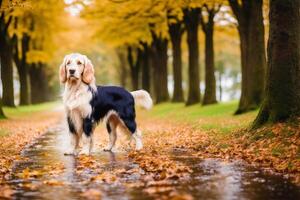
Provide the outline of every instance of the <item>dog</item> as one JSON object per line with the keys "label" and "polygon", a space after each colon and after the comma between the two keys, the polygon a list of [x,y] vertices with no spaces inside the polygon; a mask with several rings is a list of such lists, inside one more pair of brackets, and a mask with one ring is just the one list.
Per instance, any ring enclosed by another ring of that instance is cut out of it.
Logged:
{"label": "dog", "polygon": [[115,144],[117,137],[117,129],[118,127],[129,132],[135,141],[135,149],[140,151],[143,147],[141,131],[137,127],[135,119],[135,105],[138,105],[146,109],[151,109],[153,102],[148,92],[144,90],[140,90],[129,92],[122,87],[112,86],[96,86],[94,72],[94,68],[91,61],[84,55],[77,53],[71,53],[73,54],[66,55],[59,69],[59,74],[60,82],[64,84],[63,101],[70,138],[71,148],[66,151],[64,155],[77,155],[79,152],[79,144],[82,137],[83,137],[83,148],[80,153],[89,155],[92,151],[93,145],[93,133],[96,126],[99,122],[104,121],[106,124],[106,128],[109,135],[109,143],[105,151],[111,151]]}

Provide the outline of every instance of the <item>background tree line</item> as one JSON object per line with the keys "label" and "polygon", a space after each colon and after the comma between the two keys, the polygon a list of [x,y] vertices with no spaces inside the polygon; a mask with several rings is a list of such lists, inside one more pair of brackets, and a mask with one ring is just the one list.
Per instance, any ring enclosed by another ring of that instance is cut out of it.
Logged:
{"label": "background tree line", "polygon": [[49,70],[48,62],[52,58],[55,47],[53,40],[54,36],[61,26],[64,5],[64,2],[56,0],[49,1],[13,0],[0,0],[0,45],[1,73],[2,88],[1,111],[3,117],[2,105],[12,107],[16,107],[14,81],[13,66],[16,66],[19,85],[19,105],[25,105],[39,103],[55,99],[54,91],[55,90],[51,81],[52,77],[56,76],[56,72]]}
{"label": "background tree line", "polygon": [[[88,43],[98,47],[105,44],[112,47],[102,54],[101,60],[110,60],[104,56],[109,51],[114,51],[119,60],[119,67],[120,83],[128,88],[127,76],[130,76],[131,89],[137,89],[142,88],[151,92],[157,103],[168,101],[183,102],[187,105],[200,104],[207,105],[217,103],[217,80],[216,75],[222,72],[215,49],[221,45],[216,43],[214,35],[216,28],[230,26],[234,25],[239,35],[241,74],[241,94],[238,107],[235,113],[239,114],[256,109],[263,104],[262,109],[255,124],[261,124],[269,120],[275,121],[298,115],[299,92],[298,88],[299,54],[299,11],[299,1],[285,0],[272,0],[268,1],[258,0],[132,0],[70,1],[69,5],[77,7],[78,14],[84,22],[69,23],[75,28],[65,41],[60,40],[56,41],[60,31],[66,28],[66,3],[58,0],[45,1],[15,0],[0,0],[1,9],[0,28],[0,33],[1,78],[3,87],[2,104],[8,106],[14,106],[13,64],[17,67],[20,85],[20,104],[34,103],[48,100],[53,96],[50,91],[51,85],[56,80],[50,77],[55,75],[55,69],[49,60],[53,60],[59,51],[65,53],[80,46],[77,40],[89,48]],[[184,89],[183,81],[185,72],[183,66],[183,47],[186,47],[188,64],[187,71],[187,84]],[[171,59],[173,75],[172,97],[168,90],[169,76],[168,63]],[[268,67],[266,60],[265,29],[270,18],[270,30],[268,39]],[[200,78],[204,76],[205,88],[200,92]],[[205,72],[200,71],[200,60],[204,57]],[[199,38],[200,30],[205,37],[202,45]],[[93,52],[90,56],[98,63],[99,58]],[[204,46],[204,56],[200,54],[200,46]],[[276,50],[281,48],[284,56],[280,56]],[[277,36],[277,29],[286,34]],[[219,81],[218,91],[223,90]],[[288,19],[288,24],[280,19]],[[81,31],[81,37],[75,35]],[[109,76],[100,76],[103,80]],[[72,49],[68,43],[74,44]],[[289,101],[288,106],[283,100]],[[98,42],[91,42],[90,38]],[[271,109],[280,109],[275,112]],[[288,12],[284,13],[285,8]]]}
{"label": "background tree line", "polygon": [[[214,43],[214,35],[215,17],[220,12],[226,12],[236,18],[240,41],[242,82],[240,103],[236,113],[243,113],[257,108],[261,103],[264,90],[266,64],[264,35],[263,0],[247,0],[240,1],[236,0],[216,0],[212,1],[198,0],[166,0],[117,1],[107,0],[105,1],[95,1],[92,6],[88,6],[84,16],[98,24],[97,36],[107,42],[114,43],[118,50],[121,62],[125,62],[124,57],[126,57],[131,77],[132,89],[142,88],[152,91],[157,103],[168,101],[170,97],[168,91],[168,72],[167,68],[168,46],[172,51],[172,59],[174,81],[172,101],[177,102],[185,101],[187,106],[202,102],[203,105],[217,103],[216,90]],[[199,61],[199,33],[201,29],[205,36],[205,82],[204,97],[201,99]],[[186,43],[188,47],[188,93],[185,100],[182,85],[182,34],[186,34]],[[232,8],[221,11],[221,7]],[[123,63],[122,67],[127,66]]]}

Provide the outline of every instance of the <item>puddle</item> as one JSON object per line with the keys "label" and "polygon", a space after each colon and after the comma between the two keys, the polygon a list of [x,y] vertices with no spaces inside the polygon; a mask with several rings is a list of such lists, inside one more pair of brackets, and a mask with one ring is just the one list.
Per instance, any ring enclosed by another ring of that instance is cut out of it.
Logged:
{"label": "puddle", "polygon": [[[139,167],[128,159],[125,152],[119,152],[115,153],[103,152],[98,149],[94,156],[94,163],[97,167],[89,168],[79,168],[80,163],[79,159],[72,156],[64,156],[63,151],[68,141],[58,128],[50,131],[25,149],[22,153],[23,160],[14,162],[13,172],[9,183],[15,191],[14,199],[75,199],[86,199],[85,191],[91,189],[100,191],[102,199],[114,199],[118,200],[127,199],[154,199],[160,196],[151,196],[145,192],[145,186],[137,187],[130,187],[127,185],[136,183],[140,181],[140,176],[144,173]],[[197,158],[185,155],[185,152],[178,152],[169,156],[173,159],[189,166],[193,169],[190,179],[172,182],[172,188],[179,194],[188,194],[197,199],[262,199],[300,199],[300,188],[289,182],[289,180],[277,175],[269,175],[255,168],[247,166],[240,162],[225,162],[213,159],[209,159],[201,160]],[[118,177],[118,181],[104,182],[90,181],[96,174],[100,174],[104,172],[108,172],[125,169],[133,171],[135,173],[124,173]],[[29,169],[30,177],[25,171]],[[42,171],[42,174],[36,173],[32,173]]]}

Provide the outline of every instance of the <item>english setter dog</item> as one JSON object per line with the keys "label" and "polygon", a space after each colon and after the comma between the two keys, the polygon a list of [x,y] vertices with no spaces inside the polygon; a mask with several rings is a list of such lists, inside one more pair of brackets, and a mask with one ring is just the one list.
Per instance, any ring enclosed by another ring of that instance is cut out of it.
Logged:
{"label": "english setter dog", "polygon": [[111,151],[115,144],[117,137],[117,127],[127,130],[135,141],[136,146],[135,147],[136,150],[141,150],[143,146],[141,135],[141,133],[137,128],[135,117],[135,105],[138,105],[146,109],[150,109],[152,106],[152,100],[148,92],[141,90],[130,92],[121,87],[109,86],[96,86],[94,72],[94,68],[90,60],[84,55],[77,53],[71,53],[73,54],[66,55],[59,69],[60,82],[65,85],[63,96],[63,100],[71,143],[71,148],[64,155],[77,155],[79,152],[79,144],[82,137],[83,137],[83,149],[80,153],[89,155],[91,153],[93,145],[93,132],[96,126],[100,121],[104,121],[106,124],[106,128],[109,135],[109,145],[103,150],[107,151]]}

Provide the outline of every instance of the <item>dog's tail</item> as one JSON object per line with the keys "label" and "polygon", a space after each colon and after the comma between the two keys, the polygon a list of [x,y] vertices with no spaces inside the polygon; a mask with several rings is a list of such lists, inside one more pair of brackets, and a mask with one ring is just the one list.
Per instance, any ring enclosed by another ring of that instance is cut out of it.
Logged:
{"label": "dog's tail", "polygon": [[140,106],[148,110],[152,108],[153,104],[153,103],[152,99],[150,95],[147,91],[143,90],[139,90],[135,91],[131,92],[131,93],[134,98],[134,102],[135,100],[136,105]]}

